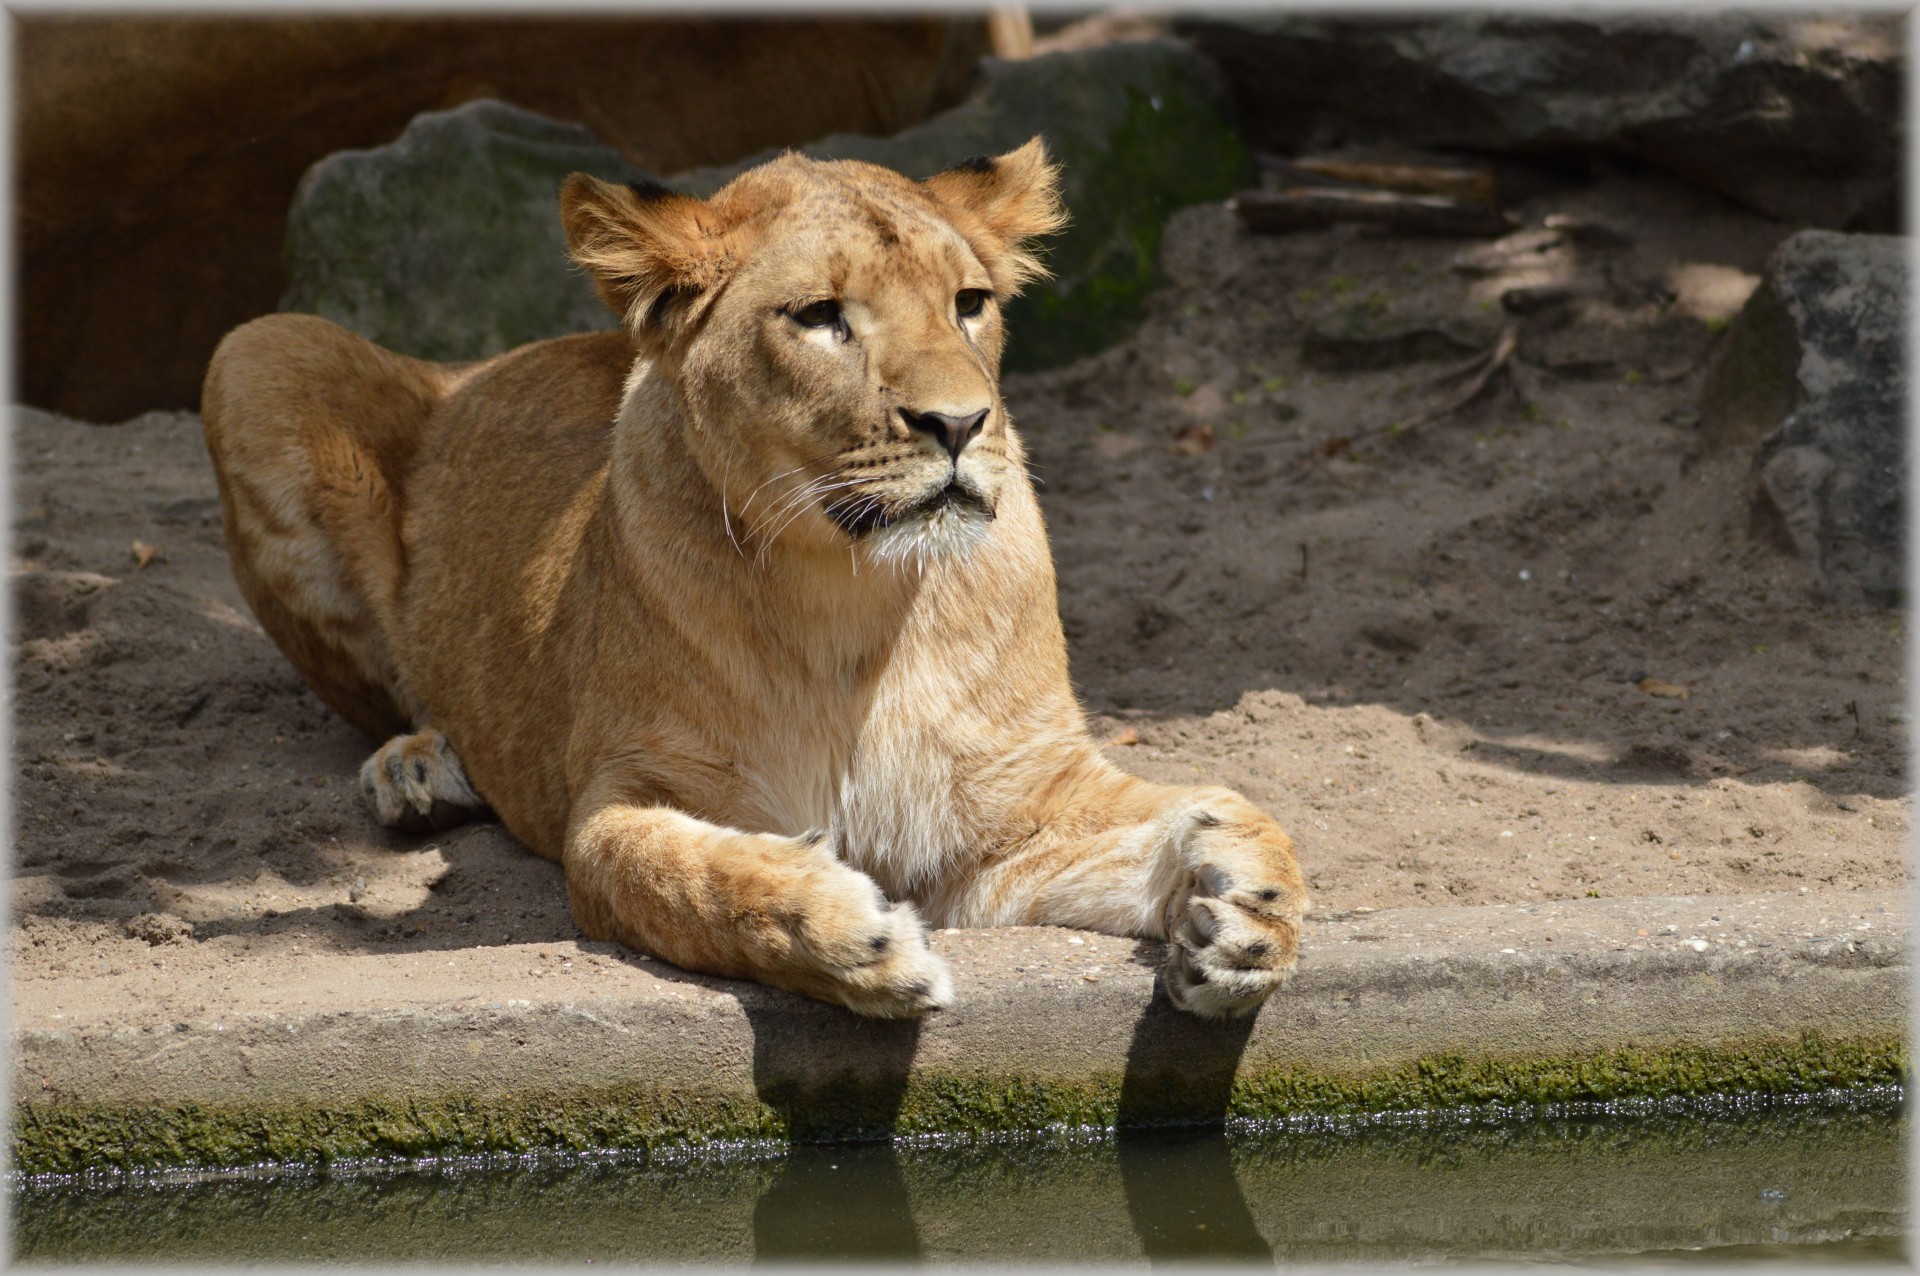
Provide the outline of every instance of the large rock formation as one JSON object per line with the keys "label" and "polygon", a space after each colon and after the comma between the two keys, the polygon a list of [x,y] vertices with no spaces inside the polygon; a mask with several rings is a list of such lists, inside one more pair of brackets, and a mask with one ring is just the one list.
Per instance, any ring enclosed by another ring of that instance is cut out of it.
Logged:
{"label": "large rock formation", "polygon": [[1606,152],[1639,157],[1787,223],[1879,231],[1897,228],[1903,139],[1904,17],[1897,14],[1684,13],[1560,14],[1536,12],[1398,17],[1304,15],[1189,17],[1175,25],[1227,70],[1250,142],[1282,152],[1331,143],[1375,141],[1515,153]]}
{"label": "large rock formation", "polygon": [[1899,605],[1904,595],[1904,518],[1908,241],[1901,237],[1804,231],[1785,240],[1770,258],[1761,284],[1737,318],[1703,390],[1700,425],[1712,445],[1755,447],[1758,512],[1815,570],[1825,597],[1841,604]]}
{"label": "large rock formation", "polygon": [[426,359],[459,360],[480,357],[559,333],[610,327],[614,321],[586,277],[570,263],[556,209],[556,189],[569,172],[584,171],[610,181],[632,181],[640,171],[584,129],[489,100],[416,117],[394,143],[370,150],[339,152],[317,163],[301,181],[289,217],[285,260],[289,287],[280,308],[323,315],[391,349]]}
{"label": "large rock formation", "polygon": [[[639,174],[584,130],[488,102],[423,116],[392,146],[330,156],[304,178],[289,217],[286,308],[322,314],[403,352],[442,359],[478,358],[532,339],[611,323],[584,280],[565,260],[557,212],[557,185],[575,168],[618,180]],[[969,156],[1010,150],[1040,132],[1063,167],[1063,192],[1074,222],[1048,249],[1054,280],[1034,287],[1012,308],[1010,367],[1049,366],[1108,345],[1133,329],[1144,296],[1158,281],[1158,241],[1166,216],[1185,204],[1224,197],[1248,179],[1246,154],[1230,123],[1224,85],[1211,63],[1175,42],[1122,43],[1019,61],[987,61],[980,88],[965,103],[919,126],[886,138],[837,133],[798,149],[820,158],[863,158],[921,178]],[[669,183],[703,196],[777,151],[765,150],[724,168],[694,169]]]}

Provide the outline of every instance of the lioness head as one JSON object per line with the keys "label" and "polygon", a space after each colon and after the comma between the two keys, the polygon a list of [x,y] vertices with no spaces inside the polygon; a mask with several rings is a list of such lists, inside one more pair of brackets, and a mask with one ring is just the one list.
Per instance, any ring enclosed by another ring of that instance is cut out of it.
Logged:
{"label": "lioness head", "polygon": [[642,183],[626,188],[575,173],[561,191],[562,215],[572,256],[591,272],[600,293],[677,396],[685,443],[717,490],[735,541],[842,547],[860,543],[881,559],[904,560],[962,551],[984,537],[1005,484],[1022,463],[998,389],[1003,304],[1043,271],[1027,245],[1064,225],[1054,168],[1038,138],[1005,155],[972,159],[919,183],[867,162],[814,160],[792,153],[746,172],[706,201]]}

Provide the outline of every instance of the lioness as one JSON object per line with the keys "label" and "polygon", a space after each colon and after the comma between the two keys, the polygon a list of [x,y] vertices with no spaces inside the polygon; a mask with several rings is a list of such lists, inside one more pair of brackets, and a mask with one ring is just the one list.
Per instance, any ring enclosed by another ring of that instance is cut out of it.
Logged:
{"label": "lioness", "polygon": [[1101,756],[1072,693],[1045,529],[997,382],[1004,302],[1043,271],[1029,244],[1063,225],[1055,172],[1038,138],[1011,153],[966,161],[921,183],[870,164],[787,155],[742,174],[709,200],[573,175],[560,193],[568,245],[624,328],[539,342],[476,364],[442,365],[398,356],[314,316],[276,315],[241,326],[220,344],[204,387],[204,414],[236,580],[265,629],[328,705],[381,741],[361,779],[379,821],[416,830],[492,809],[519,840],[561,864],[580,929],[699,971],[755,979],[877,1016],[915,1016],[950,1003],[953,984],[924,927],[1052,924],[1169,940],[1164,986],[1177,1006],[1206,1017],[1253,1011],[1293,970],[1306,894],[1287,835],[1234,791],[1163,786],[1123,774]]}

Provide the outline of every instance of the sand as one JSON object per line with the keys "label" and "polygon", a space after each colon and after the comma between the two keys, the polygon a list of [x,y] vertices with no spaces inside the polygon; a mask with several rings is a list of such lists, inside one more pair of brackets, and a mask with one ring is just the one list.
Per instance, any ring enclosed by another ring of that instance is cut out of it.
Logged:
{"label": "sand", "polygon": [[[1809,572],[1751,519],[1748,457],[1701,450],[1691,420],[1708,358],[1783,227],[1657,176],[1612,171],[1593,181],[1542,181],[1522,212],[1586,217],[1632,239],[1629,247],[1563,245],[1475,274],[1454,267],[1473,241],[1373,238],[1346,229],[1250,238],[1218,204],[1177,214],[1162,245],[1170,281],[1134,340],[1068,369],[1007,379],[1007,399],[1030,444],[1056,556],[1075,684],[1116,759],[1145,776],[1236,785],[1294,832],[1318,911],[1656,895],[1845,892],[1903,886],[1910,824],[1901,614],[1822,607]],[[14,438],[15,745],[12,975],[17,1006],[52,984],[149,970],[154,1006],[210,1014],[233,981],[371,979],[367,954],[494,948],[500,968],[536,969],[582,950],[558,871],[488,823],[424,838],[385,833],[363,812],[353,773],[372,745],[320,705],[248,615],[230,578],[197,417],[168,412],[97,426],[19,410]],[[1422,316],[1480,342],[1515,322],[1517,357],[1465,408],[1392,432],[1444,397],[1445,360],[1334,372],[1303,358],[1309,328],[1338,328],[1357,308],[1369,324]],[[1504,288],[1558,279],[1587,288],[1571,304],[1514,320],[1496,302]]]}

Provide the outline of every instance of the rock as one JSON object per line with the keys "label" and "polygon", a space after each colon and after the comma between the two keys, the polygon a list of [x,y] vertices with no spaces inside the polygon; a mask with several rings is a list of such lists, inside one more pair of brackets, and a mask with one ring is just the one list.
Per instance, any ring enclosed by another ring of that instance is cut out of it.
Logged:
{"label": "rock", "polygon": [[1735,320],[1702,389],[1701,431],[1712,446],[1753,446],[1758,480],[1757,513],[1815,569],[1824,596],[1833,603],[1898,606],[1903,596],[1903,484],[1905,449],[1907,239],[1806,230],[1785,240],[1770,257],[1760,285]]}
{"label": "rock", "polygon": [[548,335],[610,327],[615,323],[588,280],[568,259],[555,197],[559,185],[570,172],[585,171],[612,182],[634,180],[640,172],[581,126],[557,122],[497,101],[483,100],[453,110],[420,114],[388,147],[332,154],[309,170],[296,191],[288,222],[286,265],[289,286],[280,308],[325,316],[390,349],[425,359],[460,360],[484,357]]}
{"label": "rock", "polygon": [[[640,176],[584,130],[489,102],[419,117],[393,146],[328,157],[303,180],[289,224],[287,308],[323,314],[402,352],[448,360],[481,357],[521,341],[612,324],[582,276],[565,261],[556,203],[559,180],[575,168],[620,181]],[[1063,193],[1074,222],[1049,248],[1052,282],[1032,287],[1010,310],[1010,368],[1052,367],[1125,337],[1138,322],[1144,297],[1159,281],[1158,242],[1167,215],[1187,204],[1224,197],[1250,179],[1247,155],[1232,127],[1224,82],[1209,62],[1176,42],[1142,40],[1021,60],[984,62],[982,86],[967,102],[919,126],[883,139],[836,133],[799,149],[818,158],[862,158],[921,178],[972,155],[1010,150],[1040,132],[1063,167]],[[778,151],[768,150],[729,166],[686,172],[668,184],[703,196]]]}
{"label": "rock", "polygon": [[1175,26],[1226,69],[1251,144],[1280,151],[1370,141],[1524,154],[1595,152],[1636,156],[1774,217],[1802,225],[1879,230],[1898,226],[1905,67],[1903,17],[1897,14],[1628,13],[1604,16],[1536,13],[1403,17],[1191,15]]}

